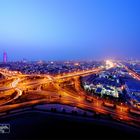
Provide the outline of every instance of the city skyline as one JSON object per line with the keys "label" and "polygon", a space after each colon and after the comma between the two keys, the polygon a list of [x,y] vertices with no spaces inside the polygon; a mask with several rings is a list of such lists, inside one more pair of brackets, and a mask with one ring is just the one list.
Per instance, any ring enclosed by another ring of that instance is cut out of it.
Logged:
{"label": "city skyline", "polygon": [[77,139],[81,140],[85,139],[106,139],[110,140],[114,139],[140,139],[140,45],[140,0],[0,0],[0,131],[1,139],[47,139],[53,140],[54,139]]}
{"label": "city skyline", "polygon": [[92,0],[84,1],[86,0],[68,1],[61,0],[43,1],[39,1],[35,0],[27,1],[8,0],[6,1],[0,1],[0,17],[1,21],[0,32],[0,51],[2,54],[5,50],[9,55],[9,60],[14,61],[21,60],[24,58],[28,60],[78,60],[82,59],[86,60],[93,59],[101,59],[108,58],[112,57],[120,59],[127,58],[136,58],[140,59],[139,54],[140,49],[139,44],[140,30],[139,26],[140,20],[139,16],[140,12],[139,8],[140,4],[138,0],[121,1],[109,0],[92,1]]}
{"label": "city skyline", "polygon": [[[25,57],[23,58],[21,57],[20,59],[16,59],[12,60],[8,59],[9,57],[9,56],[5,50],[2,54],[1,52],[0,62],[6,63],[9,62],[9,63],[12,62],[19,62],[17,61],[22,62],[37,62],[35,61],[42,62],[51,62],[55,61],[53,62],[57,61],[55,62],[59,61],[61,62],[66,61],[70,62],[71,61],[79,61],[77,62],[84,61],[88,62],[93,61],[106,61],[110,60],[117,61],[117,60],[124,61],[122,60],[127,61],[139,61],[140,59],[139,59],[132,57],[128,57],[121,59],[123,58],[109,57],[100,58],[96,59],[98,58],[93,59],[93,58],[88,59],[82,58],[84,59],[74,59],[76,58],[72,59],[57,59],[59,60],[53,59],[46,59],[48,60],[44,59],[40,59],[42,58],[36,59],[26,59]],[[10,55],[12,55],[11,53]]]}
{"label": "city skyline", "polygon": [[[4,138],[25,139],[33,138],[41,139],[45,137],[47,139],[51,137],[52,140],[56,135],[57,139],[63,136],[66,140],[69,133],[72,139],[78,138],[83,139],[83,137],[87,140],[91,135],[93,139],[97,138],[108,139],[117,138],[121,139],[126,137],[134,139],[140,137],[140,93],[140,62],[132,63],[129,61],[114,61],[108,60],[106,61],[98,62],[94,61],[82,62],[77,63],[73,62],[67,63],[63,62],[45,63],[4,63],[0,65],[0,80],[1,88],[0,86],[1,93],[0,104],[1,122],[3,126],[3,133],[9,132],[9,135],[3,135]],[[47,121],[47,119],[55,117],[55,121]],[[66,120],[70,120],[70,124],[66,123],[63,122]],[[9,124],[11,126],[13,133],[10,130]],[[67,135],[63,135],[63,133],[67,132]],[[94,137],[90,134],[94,132]],[[80,126],[79,129],[75,126]],[[117,135],[110,135],[115,133]],[[80,134],[76,131],[79,130]],[[50,122],[54,122],[51,125]],[[36,132],[38,132],[36,136]]]}

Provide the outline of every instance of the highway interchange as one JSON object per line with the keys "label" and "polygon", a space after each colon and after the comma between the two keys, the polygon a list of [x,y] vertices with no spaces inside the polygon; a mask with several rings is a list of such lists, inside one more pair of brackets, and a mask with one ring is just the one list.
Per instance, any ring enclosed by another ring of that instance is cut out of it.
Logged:
{"label": "highway interchange", "polygon": [[[50,103],[59,103],[81,108],[81,109],[88,110],[95,112],[97,113],[95,114],[101,114],[109,117],[120,122],[124,122],[124,123],[140,127],[140,115],[134,115],[130,113],[129,112],[129,111],[131,107],[125,104],[116,104],[116,107],[114,108],[107,106],[103,106],[104,100],[100,98],[98,98],[92,97],[92,98],[92,102],[87,101],[86,98],[91,98],[91,97],[88,97],[82,89],[80,83],[80,77],[92,74],[96,74],[99,73],[105,69],[100,67],[99,68],[95,68],[90,70],[79,71],[71,73],[66,73],[62,75],[58,75],[54,76],[48,75],[42,74],[44,75],[27,75],[17,72],[0,69],[0,73],[1,73],[7,78],[2,82],[3,86],[1,86],[0,91],[1,89],[0,96],[0,113],[8,112],[12,110],[31,106],[39,104]],[[130,72],[130,70],[126,67],[125,67],[128,72]],[[30,96],[31,97],[27,100],[28,96]],[[5,89],[5,85],[7,86]],[[110,104],[109,101],[108,104]],[[23,99],[25,100],[20,100]]]}

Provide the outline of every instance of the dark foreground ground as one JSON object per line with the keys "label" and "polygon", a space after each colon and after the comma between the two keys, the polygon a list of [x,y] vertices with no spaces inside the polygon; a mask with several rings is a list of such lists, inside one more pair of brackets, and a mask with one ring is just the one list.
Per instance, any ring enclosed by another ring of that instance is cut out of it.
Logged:
{"label": "dark foreground ground", "polygon": [[110,140],[117,139],[123,139],[121,140],[130,139],[134,140],[136,139],[140,140],[140,130],[137,130],[133,128],[120,124],[108,121],[101,120],[97,119],[98,120],[91,119],[87,119],[83,117],[72,116],[68,116],[66,115],[41,112],[26,112],[28,113],[23,113],[12,116],[2,119],[0,119],[0,123],[9,123],[11,127],[11,131],[10,134],[0,134],[0,139],[18,139],[16,140],[25,139],[44,139],[48,140],[53,139],[63,139],[67,140],[68,139],[75,140],[79,139],[80,140],[84,139],[87,140],[89,139],[94,140],[106,139]]}

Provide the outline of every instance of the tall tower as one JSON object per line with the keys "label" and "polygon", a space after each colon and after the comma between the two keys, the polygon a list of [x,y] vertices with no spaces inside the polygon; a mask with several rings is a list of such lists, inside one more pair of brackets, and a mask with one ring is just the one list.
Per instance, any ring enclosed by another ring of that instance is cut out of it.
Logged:
{"label": "tall tower", "polygon": [[3,62],[6,63],[7,61],[7,53],[5,51],[3,54]]}

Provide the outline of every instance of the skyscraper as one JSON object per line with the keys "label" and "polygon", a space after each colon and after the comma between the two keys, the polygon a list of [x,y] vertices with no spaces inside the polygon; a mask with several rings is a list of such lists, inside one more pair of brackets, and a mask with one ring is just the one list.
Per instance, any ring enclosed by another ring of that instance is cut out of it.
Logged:
{"label": "skyscraper", "polygon": [[3,54],[3,62],[6,63],[7,61],[7,53],[5,51]]}

